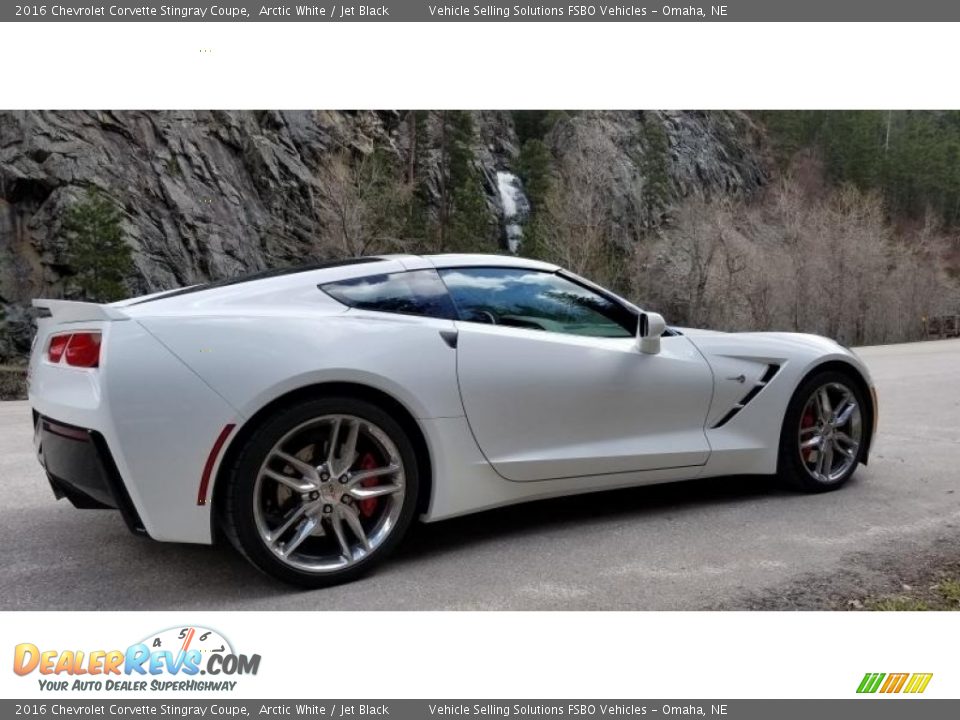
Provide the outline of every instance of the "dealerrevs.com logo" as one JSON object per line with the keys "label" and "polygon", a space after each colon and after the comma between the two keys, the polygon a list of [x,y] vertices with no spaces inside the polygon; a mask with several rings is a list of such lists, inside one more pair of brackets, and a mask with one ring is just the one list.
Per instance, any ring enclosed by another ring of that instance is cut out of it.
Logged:
{"label": "dealerrevs.com logo", "polygon": [[233,691],[237,686],[239,676],[257,675],[262,656],[236,653],[228,640],[216,631],[201,626],[170,628],[150,635],[124,649],[64,650],[41,648],[31,642],[15,645],[13,669],[18,676],[30,676],[36,674],[40,689],[44,691],[101,691],[122,692],[165,691]]}

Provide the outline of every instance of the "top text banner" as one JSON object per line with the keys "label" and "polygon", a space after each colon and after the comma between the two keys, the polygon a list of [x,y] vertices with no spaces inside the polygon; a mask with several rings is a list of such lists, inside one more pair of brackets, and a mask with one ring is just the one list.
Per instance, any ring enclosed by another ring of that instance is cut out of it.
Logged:
{"label": "top text banner", "polygon": [[563,0],[517,3],[503,0],[477,3],[445,3],[428,0],[390,0],[381,3],[317,2],[261,4],[242,0],[196,4],[143,0],[119,0],[113,3],[92,2],[84,0],[63,0],[30,4],[1,4],[0,22],[138,21],[143,22],[425,22],[529,22],[533,21],[614,22],[687,22],[756,21],[765,22],[960,21],[960,3],[941,0],[745,0],[668,5],[641,2],[573,3]]}

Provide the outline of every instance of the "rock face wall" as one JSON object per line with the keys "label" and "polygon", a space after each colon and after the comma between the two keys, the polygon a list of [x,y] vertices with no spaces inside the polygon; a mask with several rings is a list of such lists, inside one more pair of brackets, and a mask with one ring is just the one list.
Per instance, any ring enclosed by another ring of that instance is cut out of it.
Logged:
{"label": "rock face wall", "polygon": [[[136,271],[128,286],[134,295],[306,260],[325,230],[317,210],[324,202],[323,169],[333,155],[348,150],[357,158],[380,147],[403,158],[407,131],[404,111],[275,111],[45,112],[0,112],[0,362],[18,358],[28,351],[32,329],[28,306],[31,297],[63,295],[67,267],[61,225],[66,209],[92,186],[104,191],[123,209],[125,234],[134,251]],[[691,194],[749,196],[765,182],[765,165],[760,132],[744,114],[728,112],[646,112],[662,124],[670,143],[669,172],[675,201]],[[513,170],[519,148],[510,112],[475,112],[476,158],[484,177],[492,225],[504,221],[496,172]],[[626,184],[638,171],[638,149],[628,146],[641,113],[633,112],[577,113],[574,122],[595,122],[623,152],[621,179]],[[555,153],[563,150],[563,133],[558,128],[549,139]]]}

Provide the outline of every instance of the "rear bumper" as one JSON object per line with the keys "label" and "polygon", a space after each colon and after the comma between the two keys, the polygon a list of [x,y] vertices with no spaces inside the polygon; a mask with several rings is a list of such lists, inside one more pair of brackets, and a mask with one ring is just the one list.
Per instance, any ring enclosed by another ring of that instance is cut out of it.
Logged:
{"label": "rear bumper", "polygon": [[34,410],[34,442],[38,458],[45,471],[55,496],[59,499],[65,497],[77,508],[94,509],[113,508],[119,510],[129,529],[136,534],[146,534],[143,524],[132,502],[103,436],[95,431],[61,422],[42,415]]}

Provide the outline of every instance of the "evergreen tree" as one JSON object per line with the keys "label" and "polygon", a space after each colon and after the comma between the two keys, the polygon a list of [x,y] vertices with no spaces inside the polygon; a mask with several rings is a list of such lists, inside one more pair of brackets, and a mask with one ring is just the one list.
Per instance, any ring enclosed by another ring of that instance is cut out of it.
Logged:
{"label": "evergreen tree", "polygon": [[534,207],[542,203],[549,189],[552,163],[552,156],[544,141],[539,139],[530,139],[523,144],[518,158],[517,167],[518,174],[523,182],[525,193],[530,203]]}
{"label": "evergreen tree", "polygon": [[816,139],[819,129],[825,118],[825,113],[820,111],[797,110],[799,111],[761,111],[755,114],[768,129],[774,154],[778,163],[782,167],[786,167],[797,152],[811,145]]}
{"label": "evergreen tree", "polygon": [[776,111],[755,114],[765,125],[781,165],[787,166],[797,152],[806,148],[813,149],[822,160],[829,182],[837,187],[850,183],[862,190],[880,190],[890,216],[920,219],[930,209],[934,210],[948,227],[960,223],[960,113],[953,111]]}
{"label": "evergreen tree", "polygon": [[515,132],[518,142],[521,147],[529,140],[544,140],[550,131],[561,121],[574,113],[570,111],[554,110],[525,110],[523,111],[513,111],[512,118]]}
{"label": "evergreen tree", "polygon": [[821,129],[827,172],[831,179],[839,184],[849,182],[863,190],[876,187],[882,176],[883,153],[885,132],[885,123],[881,113],[874,111],[841,111],[828,113]]}
{"label": "evergreen tree", "polygon": [[437,246],[440,251],[475,251],[488,248],[490,238],[489,215],[487,209],[486,196],[473,149],[474,139],[474,129],[471,114],[466,111],[442,111],[440,119],[440,208],[438,215]]}
{"label": "evergreen tree", "polygon": [[409,197],[404,234],[406,238],[422,244],[427,242],[430,223],[429,200],[430,196],[427,160],[430,148],[430,139],[428,129],[429,115],[427,111],[415,110],[407,113],[408,151],[405,179],[408,186]]}
{"label": "evergreen tree", "polygon": [[531,257],[542,258],[544,254],[542,240],[544,219],[542,210],[550,188],[553,158],[544,141],[538,138],[532,138],[523,143],[518,159],[517,168],[518,174],[522,181],[527,199],[530,204],[530,213],[524,229],[523,253]]}
{"label": "evergreen tree", "polygon": [[62,227],[66,238],[66,258],[73,272],[73,281],[83,298],[96,302],[109,302],[121,299],[127,294],[123,283],[133,270],[132,253],[124,238],[119,208],[105,195],[98,190],[87,191],[85,198],[71,207],[67,212]]}
{"label": "evergreen tree", "polygon": [[542,140],[552,125],[551,111],[527,110],[523,111],[515,111],[511,114],[517,139],[521,147],[530,140]]}
{"label": "evergreen tree", "polygon": [[659,119],[645,114],[641,121],[641,129],[643,148],[643,153],[640,164],[640,169],[643,180],[642,193],[643,208],[646,221],[650,226],[658,224],[659,220],[669,201],[671,188],[669,171],[670,153],[669,139]]}

